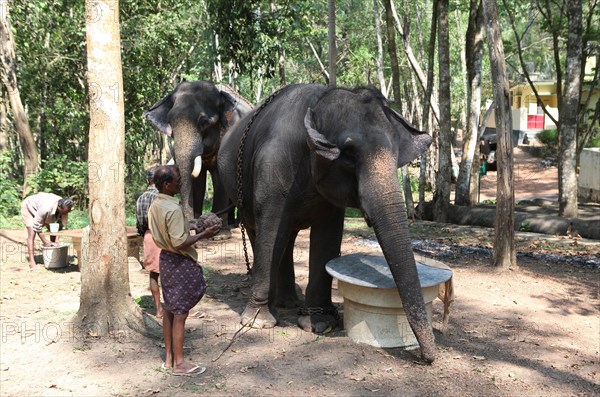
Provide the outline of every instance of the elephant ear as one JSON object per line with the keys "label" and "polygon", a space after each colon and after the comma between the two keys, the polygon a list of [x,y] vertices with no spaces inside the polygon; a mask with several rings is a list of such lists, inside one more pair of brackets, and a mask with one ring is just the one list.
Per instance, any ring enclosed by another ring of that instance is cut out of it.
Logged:
{"label": "elephant ear", "polygon": [[399,153],[397,166],[400,168],[418,157],[429,147],[432,142],[432,138],[428,133],[419,130],[415,128],[404,119],[400,114],[389,108],[387,108],[387,114],[395,129],[396,133],[395,137],[399,143]]}
{"label": "elephant ear", "polygon": [[220,84],[216,86],[219,89],[221,98],[220,106],[220,110],[222,117],[222,125],[226,128],[234,124],[247,113],[252,110],[252,106],[249,102],[227,85]]}
{"label": "elephant ear", "polygon": [[319,163],[329,164],[340,156],[340,149],[334,144],[327,140],[325,136],[320,133],[314,128],[313,117],[313,112],[310,106],[307,110],[304,120],[305,127],[308,133],[307,142],[311,151],[316,157]]}
{"label": "elephant ear", "polygon": [[171,92],[155,104],[149,109],[144,112],[144,116],[156,127],[165,134],[170,136],[172,132],[171,128],[168,122],[168,114],[174,104],[173,95]]}

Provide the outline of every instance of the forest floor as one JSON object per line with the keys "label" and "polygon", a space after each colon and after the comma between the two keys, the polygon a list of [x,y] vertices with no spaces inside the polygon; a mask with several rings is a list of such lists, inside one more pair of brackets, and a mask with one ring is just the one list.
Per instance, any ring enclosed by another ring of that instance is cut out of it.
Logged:
{"label": "forest floor", "polygon": [[[234,230],[231,240],[202,242],[199,251],[209,284],[207,294],[192,311],[186,325],[185,358],[208,368],[205,373],[195,378],[175,377],[160,369],[164,357],[162,340],[145,338],[133,333],[119,333],[117,337],[79,338],[71,322],[79,307],[80,277],[73,255],[67,268],[27,272],[25,230],[0,230],[0,396],[185,396],[199,394],[249,396],[337,395],[342,396],[507,396],[537,395],[552,396],[600,396],[600,241],[517,232],[518,269],[498,271],[492,267],[493,229],[415,221],[410,226],[415,252],[441,261],[453,268],[455,296],[447,325],[442,324],[443,303],[434,300],[432,322],[437,345],[437,360],[431,365],[423,365],[416,350],[381,348],[353,342],[341,326],[324,336],[303,332],[296,325],[296,310],[280,310],[280,323],[275,329],[240,332],[239,317],[249,296],[250,283],[243,260],[239,229]],[[372,234],[361,219],[348,219],[341,254],[358,252],[371,253],[380,250]],[[131,295],[150,316],[155,312],[148,287],[148,275],[132,257],[128,262]],[[295,254],[297,287],[303,292],[307,284],[308,231],[299,234]],[[334,280],[333,297],[343,316],[343,303]],[[525,184],[532,186],[539,176]]]}

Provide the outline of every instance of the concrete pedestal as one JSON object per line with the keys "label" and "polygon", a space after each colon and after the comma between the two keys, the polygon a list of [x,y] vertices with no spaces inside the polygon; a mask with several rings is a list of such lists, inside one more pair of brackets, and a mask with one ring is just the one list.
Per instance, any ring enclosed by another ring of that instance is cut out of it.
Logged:
{"label": "concrete pedestal", "polygon": [[[385,259],[382,255],[351,254],[330,260],[326,267],[327,271],[338,280],[338,289],[344,300],[344,325],[347,334],[353,341],[379,347],[406,347],[419,346],[411,329],[402,306],[397,288]],[[450,279],[452,271],[444,265],[430,259],[416,256],[417,269],[427,312],[430,319],[432,312],[432,302],[438,295],[439,285]]]}

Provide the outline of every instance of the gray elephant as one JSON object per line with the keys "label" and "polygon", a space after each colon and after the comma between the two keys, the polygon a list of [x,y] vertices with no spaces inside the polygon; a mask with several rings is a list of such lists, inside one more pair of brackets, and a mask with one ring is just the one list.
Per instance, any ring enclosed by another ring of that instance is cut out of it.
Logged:
{"label": "gray elephant", "polygon": [[378,90],[371,88],[343,89],[312,85],[287,86],[237,124],[223,140],[218,157],[218,168],[229,198],[236,202],[238,193],[236,164],[242,142],[242,206],[239,210],[252,245],[254,257],[251,297],[242,315],[242,323],[258,327],[274,327],[277,322],[276,306],[296,302],[293,266],[293,247],[298,231],[310,227],[309,279],[304,307],[299,312],[298,324],[307,331],[322,332],[337,325],[338,317],[331,299],[332,279],[324,267],[328,261],[340,255],[345,206],[361,209],[368,224],[373,227],[398,288],[410,324],[420,345],[423,359],[431,363],[435,357],[435,344],[432,329],[426,313],[409,236],[403,194],[397,179],[397,168],[418,157],[431,143],[431,136],[416,130],[389,107],[388,103]]}
{"label": "gray elephant", "polygon": [[174,158],[181,172],[181,194],[184,213],[188,219],[196,218],[201,215],[206,187],[207,170],[211,175],[214,191],[212,212],[225,212],[222,216],[225,225],[231,225],[233,221],[233,210],[229,211],[229,220],[227,216],[228,200],[223,188],[216,164],[216,157],[223,137],[229,129],[233,125],[252,109],[252,105],[225,85],[218,86],[208,81],[197,81],[193,82],[182,82],[172,91],[143,114],[161,131],[174,139]]}

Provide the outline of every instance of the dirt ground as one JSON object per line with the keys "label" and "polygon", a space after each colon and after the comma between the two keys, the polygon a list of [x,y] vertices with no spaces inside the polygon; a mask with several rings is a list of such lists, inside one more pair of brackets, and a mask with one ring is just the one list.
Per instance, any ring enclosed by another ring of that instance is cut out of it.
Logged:
{"label": "dirt ground", "polygon": [[[305,333],[296,326],[296,310],[280,310],[281,322],[275,329],[240,331],[239,318],[249,294],[250,281],[243,262],[239,229],[234,230],[233,239],[223,242],[205,242],[198,248],[205,267],[209,286],[207,294],[191,313],[186,329],[186,358],[207,367],[205,374],[195,378],[175,377],[160,370],[163,354],[162,340],[145,338],[131,332],[99,339],[78,337],[71,322],[79,306],[80,276],[73,255],[67,268],[28,273],[24,230],[0,230],[0,396],[183,396],[200,394],[250,396],[266,395],[415,396],[594,396],[600,394],[600,241],[525,233],[517,233],[519,270],[497,272],[491,267],[493,230],[420,221],[410,224],[415,252],[444,262],[453,269],[455,296],[447,326],[442,325],[443,304],[435,299],[432,321],[437,345],[437,360],[431,365],[423,365],[416,351],[357,344],[347,337],[342,326],[325,335]],[[341,254],[378,252],[378,246],[362,220],[348,220]],[[155,313],[148,287],[148,276],[133,258],[128,262],[131,295],[149,314]],[[295,253],[297,286],[303,291],[307,283],[308,231],[300,233]],[[343,315],[343,303],[334,281],[333,297]]]}

